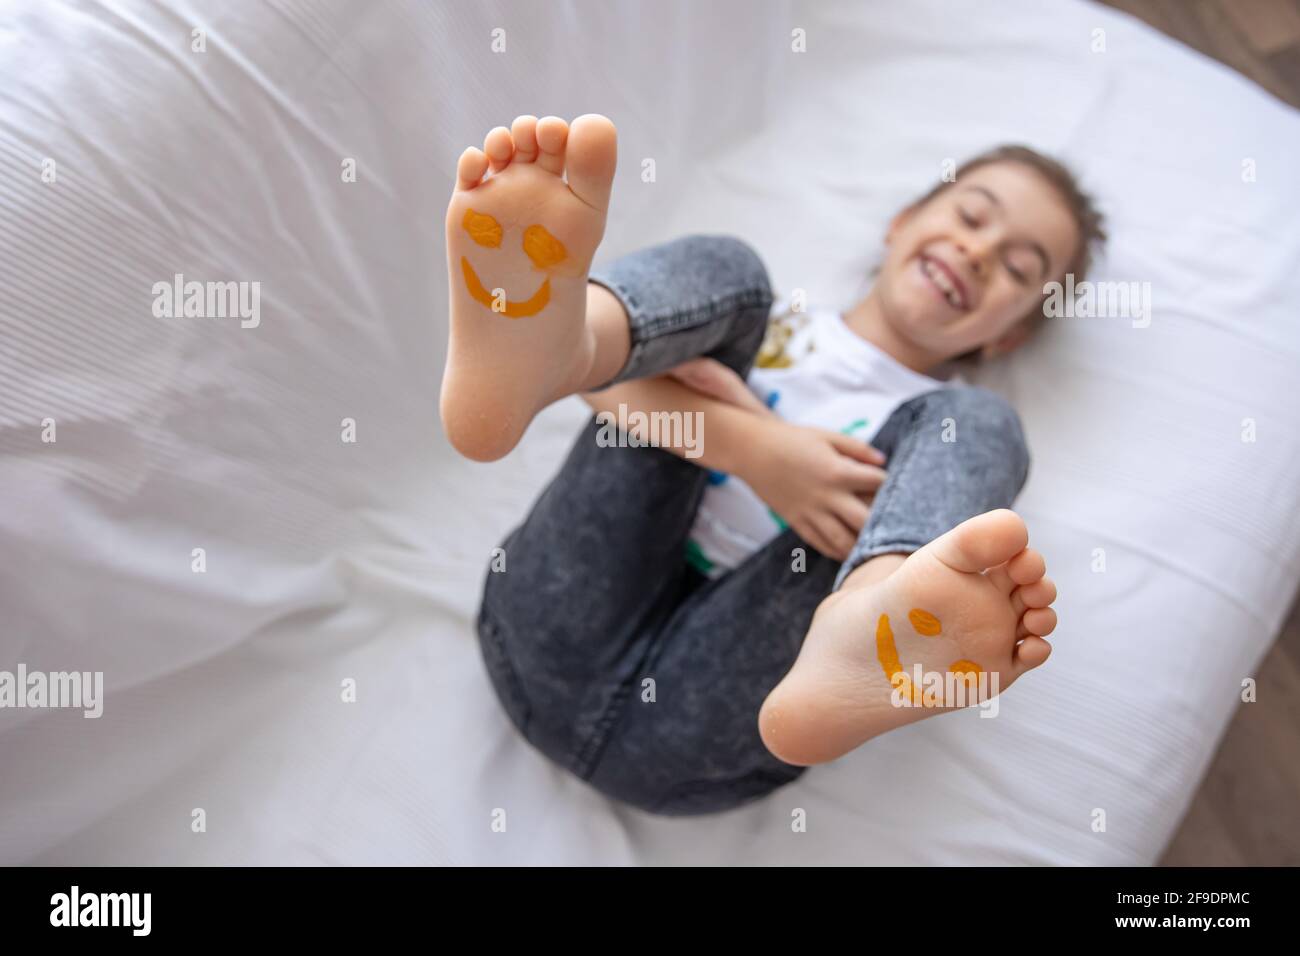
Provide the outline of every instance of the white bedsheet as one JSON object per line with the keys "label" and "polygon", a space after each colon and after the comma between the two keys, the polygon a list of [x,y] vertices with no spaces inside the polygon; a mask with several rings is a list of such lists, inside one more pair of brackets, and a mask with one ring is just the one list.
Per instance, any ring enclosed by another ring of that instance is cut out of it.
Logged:
{"label": "white bedsheet", "polygon": [[[1082,2],[495,4],[316,2],[141,2],[17,4],[0,10],[0,520],[0,669],[105,671],[105,716],[0,709],[0,862],[186,863],[1150,863],[1173,831],[1300,578],[1297,412],[1300,119],[1248,82],[1112,11]],[[1155,313],[1148,329],[1122,319],[1066,320],[984,378],[1021,408],[1035,464],[1020,506],[1062,590],[1053,662],[1009,692],[995,721],[964,712],[895,731],[758,804],[715,818],[667,821],[613,806],[530,750],[507,723],[487,686],[470,625],[488,554],[553,471],[584,411],[573,401],[548,410],[512,456],[489,467],[459,461],[441,438],[435,406],[445,338],[442,212],[459,150],[518,113],[606,112],[619,124],[621,161],[605,255],[692,230],[740,233],[762,250],[779,288],[846,305],[861,291],[888,216],[937,177],[942,163],[1004,140],[1021,140],[1065,156],[1105,200],[1115,238],[1098,278],[1150,281]],[[153,318],[151,285],[178,273],[199,280],[261,281],[261,321]],[[791,832],[792,809],[807,811],[807,833]],[[807,53],[790,51],[793,29],[806,30]],[[340,441],[343,418],[355,419],[357,442]],[[206,53],[191,50],[193,27],[206,29]],[[207,572],[191,571],[193,548],[205,548]],[[43,419],[56,420],[57,442],[41,442]],[[345,158],[356,159],[357,183],[341,179]],[[1243,419],[1253,419],[1259,440],[1242,442]]]}

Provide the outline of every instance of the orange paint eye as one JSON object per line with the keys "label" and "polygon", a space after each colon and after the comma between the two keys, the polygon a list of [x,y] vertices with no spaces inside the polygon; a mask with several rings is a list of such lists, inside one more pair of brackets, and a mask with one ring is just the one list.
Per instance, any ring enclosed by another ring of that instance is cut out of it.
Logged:
{"label": "orange paint eye", "polygon": [[489,215],[478,213],[471,209],[466,211],[462,221],[462,226],[469,234],[473,241],[480,245],[493,248],[500,247],[502,240],[503,230],[499,222]]}
{"label": "orange paint eye", "polygon": [[938,636],[941,631],[940,621],[932,614],[920,609],[914,609],[909,612],[908,617],[913,629],[919,634],[925,636]]}
{"label": "orange paint eye", "polygon": [[523,249],[538,269],[546,269],[556,265],[567,257],[567,251],[562,243],[540,225],[532,225],[525,229],[523,239]]}

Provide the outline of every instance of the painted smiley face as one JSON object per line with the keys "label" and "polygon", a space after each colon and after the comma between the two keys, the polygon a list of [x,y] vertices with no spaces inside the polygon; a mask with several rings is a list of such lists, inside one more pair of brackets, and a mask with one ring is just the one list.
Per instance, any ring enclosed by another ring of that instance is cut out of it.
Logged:
{"label": "painted smiley face", "polygon": [[[888,615],[880,614],[876,635],[877,654],[886,678],[914,704],[928,707],[939,706],[944,703],[932,694],[924,694],[907,675],[899,657]],[[928,637],[940,636],[941,625],[937,617],[923,610],[913,609],[907,614],[915,633]],[[948,671],[964,678],[969,687],[978,678],[983,669],[976,663],[966,659],[961,659],[949,664]]]}
{"label": "painted smiley face", "polygon": [[[466,256],[461,258],[462,270],[467,289],[472,297],[493,312],[511,318],[520,318],[535,315],[547,305],[551,294],[550,281],[548,277],[529,298],[519,301],[507,301],[502,290],[489,290],[479,278]],[[537,270],[547,271],[565,260],[568,255],[564,245],[542,226],[535,224],[527,227],[523,234],[523,249]],[[468,209],[462,220],[462,226],[476,244],[489,248],[500,248],[504,234],[502,226],[494,217]]]}

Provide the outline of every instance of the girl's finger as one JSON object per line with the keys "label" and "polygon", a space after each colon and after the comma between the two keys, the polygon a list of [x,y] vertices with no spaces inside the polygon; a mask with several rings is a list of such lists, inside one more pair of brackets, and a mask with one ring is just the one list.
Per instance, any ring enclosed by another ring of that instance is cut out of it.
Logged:
{"label": "girl's finger", "polygon": [[811,520],[831,548],[823,554],[841,561],[846,559],[856,540],[856,534],[852,533],[833,513],[825,512],[812,515]]}
{"label": "girl's finger", "polygon": [[832,444],[841,453],[863,463],[877,466],[885,464],[886,458],[879,450],[857,439],[845,434],[836,432],[830,432]]}
{"label": "girl's finger", "polygon": [[835,512],[838,517],[857,538],[869,517],[870,509],[860,498],[851,494],[844,494],[837,497],[834,503]]}
{"label": "girl's finger", "polygon": [[853,492],[875,492],[881,487],[887,478],[887,472],[878,467],[857,462],[846,462],[847,467],[844,471],[842,486]]}
{"label": "girl's finger", "polygon": [[804,542],[821,554],[829,554],[831,550],[830,545],[824,539],[817,528],[806,522],[791,523],[791,527]]}

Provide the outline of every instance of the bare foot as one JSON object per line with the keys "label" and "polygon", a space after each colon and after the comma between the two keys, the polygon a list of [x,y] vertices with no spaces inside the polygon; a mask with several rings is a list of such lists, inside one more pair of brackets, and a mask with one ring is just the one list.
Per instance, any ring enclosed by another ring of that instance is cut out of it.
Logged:
{"label": "bare foot", "polygon": [[536,413],[556,399],[580,389],[592,362],[593,344],[585,322],[588,269],[603,234],[616,160],[616,130],[606,117],[588,113],[569,125],[557,117],[520,116],[509,130],[498,126],[487,135],[483,149],[468,148],[459,159],[457,184],[448,207],[446,233],[450,287],[450,339],[440,404],[443,425],[453,446],[468,458],[484,461],[500,458],[513,448]]}
{"label": "bare foot", "polygon": [[1021,518],[1007,509],[973,517],[906,558],[888,556],[897,564],[881,579],[853,588],[851,576],[844,589],[827,597],[817,610],[800,653],[790,672],[771,692],[760,710],[759,729],[765,744],[776,757],[791,764],[809,765],[833,760],[875,736],[906,723],[973,703],[983,694],[995,695],[1048,658],[1051,648],[1043,638],[1055,628],[1055,585],[1046,577],[1043,556],[1027,546],[1028,534]]}

